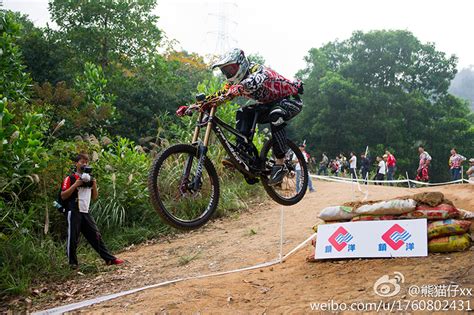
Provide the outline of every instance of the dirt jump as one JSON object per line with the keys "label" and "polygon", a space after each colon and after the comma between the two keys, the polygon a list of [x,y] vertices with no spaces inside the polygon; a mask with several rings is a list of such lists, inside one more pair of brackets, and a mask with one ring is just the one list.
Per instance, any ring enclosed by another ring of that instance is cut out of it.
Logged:
{"label": "dirt jump", "polygon": [[[310,264],[305,259],[314,249],[308,244],[282,264],[220,276],[185,281],[128,295],[78,310],[87,313],[254,313],[307,313],[315,310],[313,304],[331,301],[341,303],[391,301],[395,300],[408,301],[421,298],[413,296],[409,290],[410,286],[437,285],[450,285],[465,289],[464,296],[450,296],[442,299],[470,301],[470,309],[474,308],[472,293],[474,286],[474,250],[445,254],[431,254],[427,257],[415,258],[321,260]],[[38,311],[178,278],[208,274],[241,268],[273,260],[278,257],[280,250],[280,205],[269,201],[228,218],[214,220],[199,230],[136,246],[132,246],[119,255],[127,261],[124,266],[110,268],[104,266],[100,273],[92,276],[80,274],[68,282],[47,287],[46,292],[33,301],[30,311]],[[313,226],[320,221],[317,216],[323,208],[362,198],[361,194],[348,184],[313,180],[317,192],[307,194],[301,202],[294,206],[284,208],[283,253],[287,253],[311,235]],[[413,189],[384,186],[368,186],[370,199],[379,200],[426,191],[440,191],[459,208],[474,211],[474,185],[465,184]],[[381,276],[401,273],[405,278],[399,294],[393,297],[381,297],[374,292],[374,284]]]}

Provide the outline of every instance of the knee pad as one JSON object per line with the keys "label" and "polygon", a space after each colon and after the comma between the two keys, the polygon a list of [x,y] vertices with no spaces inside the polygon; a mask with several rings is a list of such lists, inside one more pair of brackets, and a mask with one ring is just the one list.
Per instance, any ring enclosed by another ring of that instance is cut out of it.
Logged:
{"label": "knee pad", "polygon": [[270,111],[269,116],[270,123],[274,126],[279,126],[283,124],[284,124],[285,120],[284,118],[287,114],[287,111],[280,107],[276,107]]}

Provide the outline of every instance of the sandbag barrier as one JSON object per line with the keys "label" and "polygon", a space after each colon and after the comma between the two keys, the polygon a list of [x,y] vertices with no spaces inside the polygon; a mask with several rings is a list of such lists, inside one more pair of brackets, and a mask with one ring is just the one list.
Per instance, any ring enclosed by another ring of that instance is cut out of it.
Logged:
{"label": "sandbag barrier", "polygon": [[[385,201],[367,201],[348,203],[338,206],[325,207],[320,213],[319,218],[326,224],[341,222],[353,222],[383,220],[427,219],[428,224],[427,228],[428,250],[429,253],[439,253],[461,251],[468,250],[472,244],[471,234],[471,226],[474,221],[474,213],[466,210],[456,208],[452,202],[444,198],[443,194],[439,192],[427,192]],[[315,261],[313,254],[306,259],[309,261]],[[319,223],[312,228],[316,233]]]}
{"label": "sandbag barrier", "polygon": [[432,183],[422,182],[410,179],[396,180],[385,180],[381,181],[377,180],[361,179],[360,178],[354,179],[342,177],[332,176],[328,176],[309,174],[310,177],[323,180],[337,182],[341,182],[350,184],[355,182],[360,183],[374,183],[378,184],[391,183],[406,183],[409,187],[413,187],[411,184],[430,186],[436,186],[453,184],[460,183],[465,183],[474,184],[474,181],[470,180],[462,179],[452,181],[437,183]]}

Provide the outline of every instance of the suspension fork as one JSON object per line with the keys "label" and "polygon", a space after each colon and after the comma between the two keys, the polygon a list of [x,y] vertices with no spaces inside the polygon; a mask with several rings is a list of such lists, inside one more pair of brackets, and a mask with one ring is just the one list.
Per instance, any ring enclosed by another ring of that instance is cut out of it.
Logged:
{"label": "suspension fork", "polygon": [[[192,166],[193,156],[190,155],[187,159],[186,162],[182,177],[180,189],[182,193],[186,192],[188,187],[187,186],[189,182],[189,174],[190,176]],[[191,142],[193,144],[198,142],[203,116],[203,112],[200,112],[198,118]]]}
{"label": "suspension fork", "polygon": [[202,111],[201,113],[200,111],[198,119],[194,132],[192,140],[192,143],[196,143],[198,140],[201,127],[200,126],[202,121],[203,115]]}
{"label": "suspension fork", "polygon": [[[212,119],[216,112],[216,107],[212,107],[207,121],[206,132],[204,136],[204,142],[198,145],[198,163],[197,167],[196,174],[193,181],[192,186],[195,191],[199,190],[202,182],[201,180],[203,167],[204,167],[204,160],[207,154],[208,146],[211,135],[212,127]],[[196,127],[193,139],[199,132],[198,127]],[[202,112],[199,116],[199,122],[201,122],[202,116]],[[189,167],[190,171],[191,169],[190,165]]]}

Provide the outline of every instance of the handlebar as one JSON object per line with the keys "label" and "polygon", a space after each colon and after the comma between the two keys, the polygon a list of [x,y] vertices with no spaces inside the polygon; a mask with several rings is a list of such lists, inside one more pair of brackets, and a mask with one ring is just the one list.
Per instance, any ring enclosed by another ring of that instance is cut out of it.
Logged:
{"label": "handlebar", "polygon": [[197,102],[188,106],[188,108],[185,113],[185,115],[192,115],[192,111],[197,111],[202,112],[208,109],[208,108],[218,106],[230,99],[231,98],[227,95],[222,95],[224,96],[217,96],[208,100],[200,102]]}

